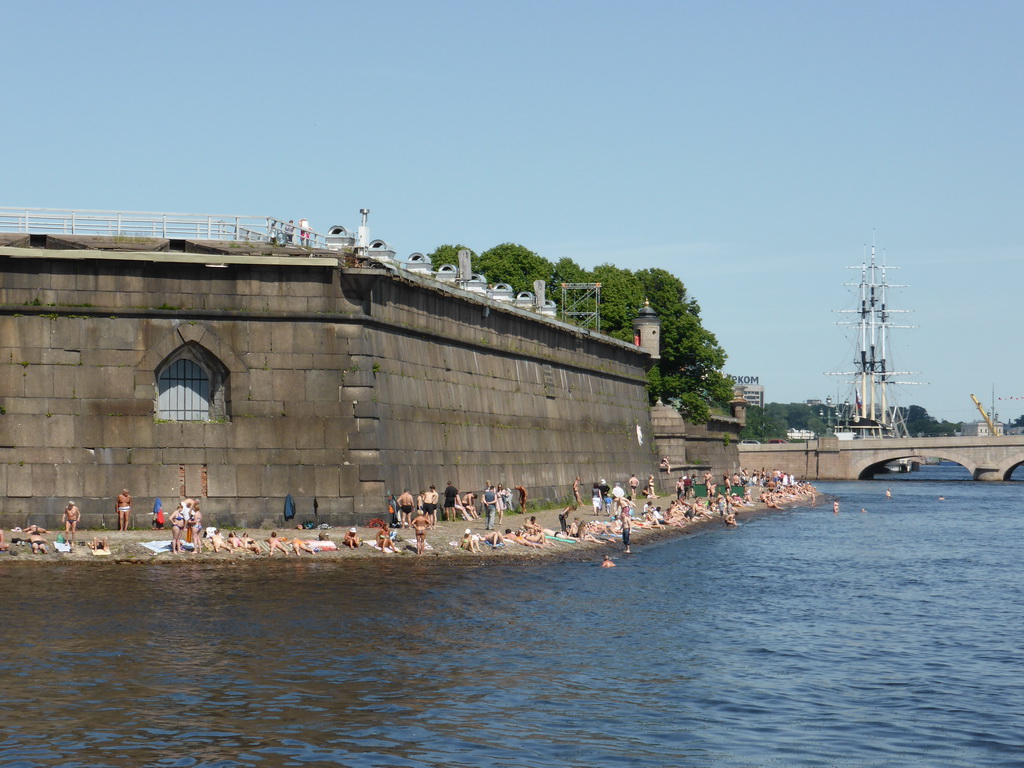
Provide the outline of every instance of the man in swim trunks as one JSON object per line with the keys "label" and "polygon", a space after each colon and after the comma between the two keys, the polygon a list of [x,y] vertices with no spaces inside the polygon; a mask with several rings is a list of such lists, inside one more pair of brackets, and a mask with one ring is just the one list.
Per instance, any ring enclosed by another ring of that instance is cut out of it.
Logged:
{"label": "man in swim trunks", "polygon": [[80,512],[73,500],[69,501],[63,515],[63,521],[65,524],[65,532],[70,546],[74,549],[75,543],[77,525],[80,519]]}
{"label": "man in swim trunks", "polygon": [[639,480],[635,474],[631,474],[631,475],[628,481],[629,493],[629,497],[631,500],[635,500],[637,491],[639,484]]}
{"label": "man in swim trunks", "polygon": [[422,511],[411,521],[411,525],[415,532],[417,553],[421,555],[425,552],[426,536],[427,529],[430,527],[430,520]]}
{"label": "man in swim trunks", "polygon": [[31,545],[32,551],[35,554],[47,554],[49,543],[38,533],[33,532],[29,537],[29,541]]}
{"label": "man in swim trunks", "polygon": [[437,518],[436,513],[439,496],[434,485],[430,485],[428,490],[423,496],[423,512],[431,520],[430,527],[433,528],[436,526]]}
{"label": "man in swim trunks", "polygon": [[582,505],[582,500],[580,494],[580,490],[581,478],[577,475],[572,486],[573,495],[577,506]]}
{"label": "man in swim trunks", "polygon": [[127,488],[123,490],[118,496],[115,505],[118,518],[118,531],[127,531],[131,512],[132,498]]}
{"label": "man in swim trunks", "polygon": [[414,505],[414,500],[409,489],[405,489],[398,499],[400,514],[401,527],[405,528],[409,527],[409,522],[411,518]]}

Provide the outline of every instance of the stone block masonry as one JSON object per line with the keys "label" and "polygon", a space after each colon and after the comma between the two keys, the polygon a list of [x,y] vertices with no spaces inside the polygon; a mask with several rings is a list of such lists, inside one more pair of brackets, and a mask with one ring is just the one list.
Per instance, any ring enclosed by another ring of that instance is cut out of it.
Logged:
{"label": "stone block masonry", "polygon": [[[281,526],[284,496],[295,496],[299,519],[345,526],[385,515],[384,493],[454,483],[463,490],[480,490],[485,482],[525,486],[534,500],[567,498],[573,478],[614,480],[657,469],[646,392],[647,354],[633,346],[346,255],[319,253],[307,258],[205,243],[183,253],[166,251],[166,241],[153,241],[153,251],[107,251],[65,238],[61,248],[0,246],[0,527],[39,523],[54,528],[68,499],[77,501],[87,526],[117,527],[113,498],[125,486],[136,496],[136,525],[147,525],[155,496],[172,508],[183,493],[200,499],[209,525]],[[167,390],[201,394],[209,386],[202,419],[161,411],[160,382],[178,360],[201,370],[207,384],[181,380]]]}

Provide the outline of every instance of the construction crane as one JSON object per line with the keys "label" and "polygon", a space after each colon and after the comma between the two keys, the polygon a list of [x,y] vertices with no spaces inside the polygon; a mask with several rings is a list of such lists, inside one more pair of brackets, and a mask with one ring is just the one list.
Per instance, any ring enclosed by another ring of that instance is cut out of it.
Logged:
{"label": "construction crane", "polygon": [[973,393],[970,396],[974,402],[988,426],[990,430],[990,433],[993,437],[998,435],[996,428],[992,420],[987,413],[980,402]]}

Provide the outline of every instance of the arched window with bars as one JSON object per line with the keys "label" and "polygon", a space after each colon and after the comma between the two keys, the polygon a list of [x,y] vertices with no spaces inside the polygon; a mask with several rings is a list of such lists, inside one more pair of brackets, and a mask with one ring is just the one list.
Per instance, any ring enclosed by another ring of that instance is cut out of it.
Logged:
{"label": "arched window with bars", "polygon": [[159,376],[159,411],[161,418],[179,421],[204,421],[210,419],[210,380],[206,371],[194,361],[187,359],[178,359],[165,368]]}
{"label": "arched window with bars", "polygon": [[169,421],[220,421],[228,419],[225,389],[227,370],[213,354],[198,344],[189,343],[182,346],[166,359],[157,372],[157,417]]}

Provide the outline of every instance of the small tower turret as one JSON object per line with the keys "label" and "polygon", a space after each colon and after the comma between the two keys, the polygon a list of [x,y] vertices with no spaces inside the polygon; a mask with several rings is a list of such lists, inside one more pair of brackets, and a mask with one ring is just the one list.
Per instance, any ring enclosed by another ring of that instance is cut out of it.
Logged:
{"label": "small tower turret", "polygon": [[660,333],[661,321],[657,314],[650,306],[649,301],[645,299],[644,307],[640,309],[638,316],[633,320],[634,334],[634,343],[649,353],[653,360],[660,360]]}

